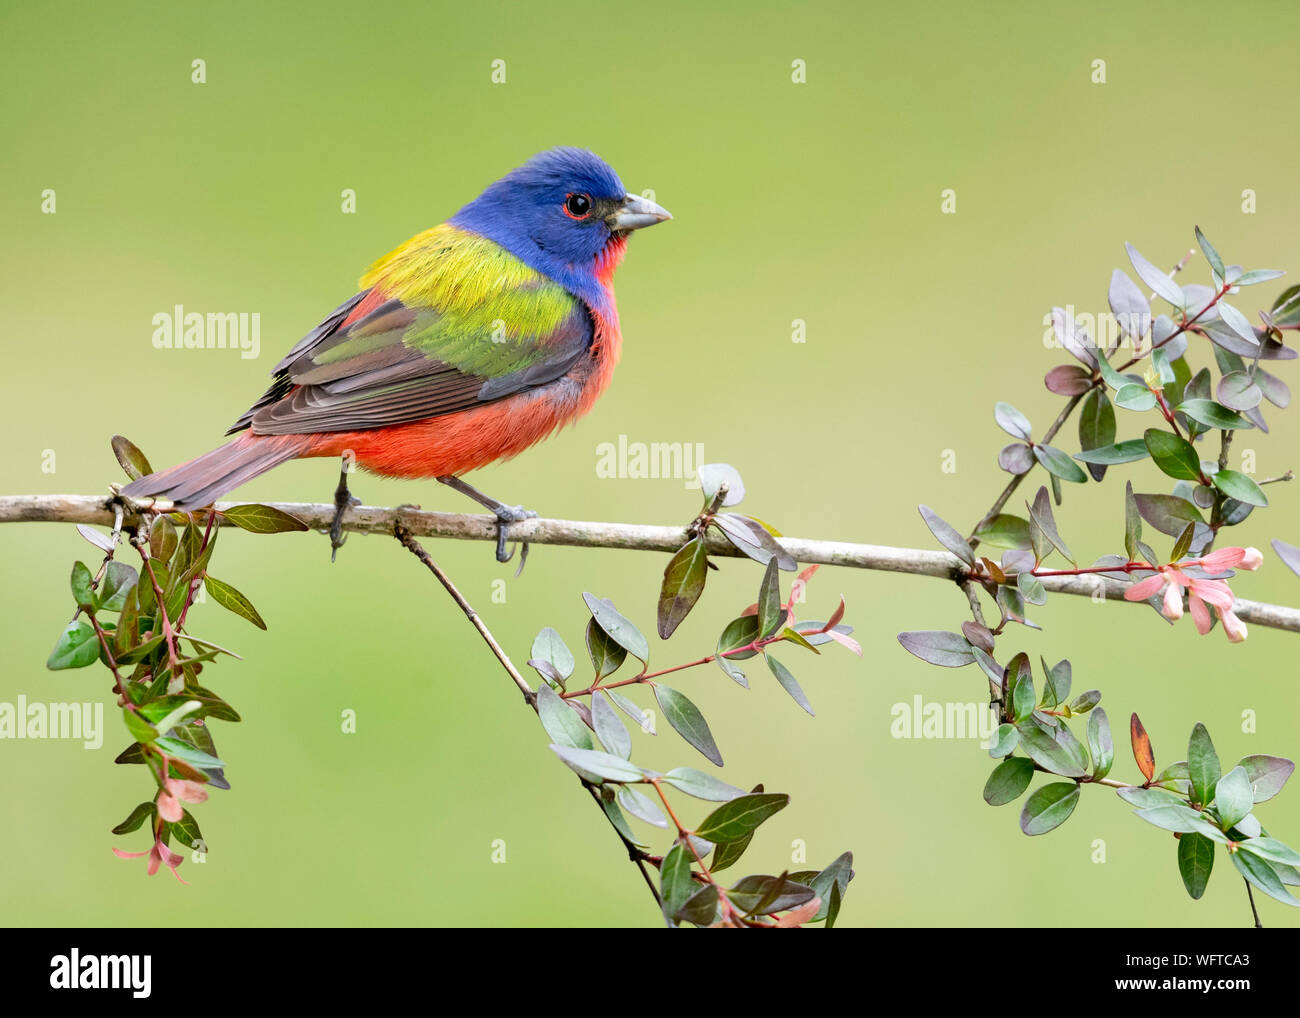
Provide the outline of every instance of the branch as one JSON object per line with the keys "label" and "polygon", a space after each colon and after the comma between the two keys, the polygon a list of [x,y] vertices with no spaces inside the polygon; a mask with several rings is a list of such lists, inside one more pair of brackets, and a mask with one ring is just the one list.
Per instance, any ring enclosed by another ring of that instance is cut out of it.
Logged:
{"label": "branch", "polygon": [[[965,579],[964,569],[955,557],[942,551],[782,537],[778,543],[799,562],[926,576],[959,582]],[[688,538],[687,527],[559,520],[536,518],[510,525],[511,539],[543,545],[677,552]],[[343,525],[344,531],[393,535],[399,523],[409,535],[496,542],[496,517],[440,513],[414,509],[361,506],[349,511]],[[110,496],[56,495],[0,496],[0,522],[51,522],[114,525],[116,504]],[[1238,598],[1232,610],[1246,623],[1300,633],[1300,609]],[[1044,576],[1040,581],[1049,592],[1091,597],[1098,593],[1110,600],[1122,600],[1127,583],[1097,576]],[[266,503],[299,519],[313,529],[327,530],[335,512],[333,503]],[[710,556],[741,557],[743,553],[711,531],[706,539]],[[219,512],[237,503],[220,502],[215,507]],[[232,525],[220,518],[221,526]]]}

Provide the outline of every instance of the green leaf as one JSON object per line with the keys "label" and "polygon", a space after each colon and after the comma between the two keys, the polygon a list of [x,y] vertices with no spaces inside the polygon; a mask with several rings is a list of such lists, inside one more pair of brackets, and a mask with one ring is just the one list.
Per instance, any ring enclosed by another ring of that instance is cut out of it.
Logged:
{"label": "green leaf", "polygon": [[720,463],[700,465],[698,472],[705,504],[711,503],[721,485],[725,484],[729,488],[722,504],[727,507],[735,505],[743,500],[745,491],[740,474],[730,464]]}
{"label": "green leaf", "polygon": [[749,646],[759,638],[759,625],[757,615],[750,614],[738,617],[728,624],[719,638],[716,650],[719,655],[725,654],[731,660],[746,660],[755,656],[759,651]]}
{"label": "green leaf", "polygon": [[1057,728],[1055,735],[1049,734],[1032,721],[1017,725],[1021,748],[1033,761],[1052,773],[1067,777],[1084,777],[1087,773],[1086,752],[1064,725]]}
{"label": "green leaf", "polygon": [[1028,506],[1031,524],[1036,526],[1051,544],[1067,559],[1074,563],[1073,556],[1059,534],[1051,507],[1051,501],[1045,487],[1040,487],[1036,495],[1032,506]]}
{"label": "green leaf", "polygon": [[1080,794],[1078,784],[1071,782],[1056,782],[1039,787],[1027,800],[1021,814],[1020,825],[1025,834],[1035,836],[1047,833],[1063,824],[1070,816],[1078,802]]}
{"label": "green leaf", "polygon": [[960,667],[970,664],[974,661],[973,649],[961,634],[942,631],[913,631],[898,634],[897,638],[900,644],[911,653],[924,661],[944,667]]}
{"label": "green leaf", "polygon": [[1270,312],[1275,326],[1282,328],[1290,326],[1300,325],[1300,283],[1286,289],[1275,299]]}
{"label": "green leaf", "polygon": [[1169,386],[1176,382],[1176,375],[1170,363],[1167,351],[1157,348],[1152,351],[1151,355],[1152,365],[1156,372],[1158,379],[1163,387]]}
{"label": "green leaf", "polygon": [[1087,726],[1088,747],[1093,761],[1093,779],[1101,779],[1106,777],[1112,767],[1114,759],[1114,746],[1107,715],[1104,709],[1098,706],[1090,713]]}
{"label": "green leaf", "polygon": [[[1225,269],[1221,258],[1217,251],[1210,243],[1198,226],[1195,226],[1195,235],[1199,245],[1204,253],[1208,263],[1218,282],[1218,286],[1221,286],[1225,275]],[[1200,894],[1193,894],[1192,898],[1199,898]]]}
{"label": "green leaf", "polygon": [[1255,804],[1274,798],[1285,784],[1294,770],[1295,764],[1289,759],[1260,754],[1244,757],[1239,763],[1246,771],[1252,785]]}
{"label": "green leaf", "polygon": [[723,843],[716,846],[709,866],[711,871],[715,874],[735,864],[745,852],[752,840],[753,833],[735,841]]}
{"label": "green leaf", "polygon": [[1230,497],[1251,506],[1268,507],[1268,500],[1261,487],[1247,475],[1231,469],[1221,469],[1210,478],[1218,489]]}
{"label": "green leaf", "polygon": [[1186,806],[1185,800],[1167,789],[1154,787],[1129,786],[1116,789],[1116,794],[1125,801],[1138,808],[1147,808],[1157,806],[1169,805]]}
{"label": "green leaf", "polygon": [[675,844],[664,857],[660,867],[660,892],[663,910],[666,918],[673,923],[673,917],[694,892],[689,850],[683,844]]}
{"label": "green leaf", "polygon": [[1048,666],[1046,660],[1040,657],[1041,664],[1046,677],[1042,702],[1043,706],[1049,708],[1055,707],[1066,702],[1068,698],[1072,682],[1072,667],[1068,659],[1064,659],[1053,666]]}
{"label": "green leaf", "polygon": [[1207,805],[1212,801],[1215,788],[1221,774],[1221,765],[1205,725],[1197,721],[1189,740],[1188,757],[1189,778],[1191,782],[1192,801],[1201,805]]}
{"label": "green leaf", "polygon": [[150,819],[155,815],[156,809],[155,803],[150,800],[139,804],[135,807],[125,820],[112,828],[112,833],[121,835],[133,832],[141,827],[146,819]]}
{"label": "green leaf", "polygon": [[743,671],[735,665],[734,661],[750,659],[759,652],[750,646],[758,639],[759,632],[757,615],[745,615],[737,618],[728,624],[720,636],[714,656],[716,662],[727,675],[744,687],[748,688],[748,683]]}
{"label": "green leaf", "polygon": [[574,711],[549,685],[539,684],[537,692],[537,708],[539,718],[551,741],[562,746],[592,751],[593,745],[589,730]]}
{"label": "green leaf", "polygon": [[1047,592],[1040,580],[1031,573],[1023,572],[1016,575],[1016,583],[1017,589],[1026,602],[1038,605],[1046,604]]}
{"label": "green leaf", "polygon": [[985,522],[976,530],[974,536],[980,541],[989,545],[1002,548],[1027,550],[1031,547],[1028,521],[1010,514],[998,514]]}
{"label": "green leaf", "polygon": [[576,662],[572,652],[555,629],[549,626],[543,628],[534,640],[530,652],[530,659],[549,661],[563,680],[569,678],[575,670]]}
{"label": "green leaf", "polygon": [[87,609],[94,610],[96,602],[95,595],[92,587],[93,577],[89,569],[84,563],[76,561],[72,569],[70,583],[73,597],[78,606]]}
{"label": "green leaf", "polygon": [[1218,779],[1215,787],[1213,800],[1222,826],[1225,830],[1234,826],[1252,811],[1254,804],[1254,798],[1250,780],[1245,769],[1238,765]]}
{"label": "green leaf", "polygon": [[1147,458],[1149,454],[1145,441],[1138,439],[1131,439],[1109,445],[1100,446],[1075,454],[1074,458],[1088,464],[1113,465],[1136,461]]}
{"label": "green leaf", "polygon": [[1282,882],[1273,863],[1251,852],[1240,850],[1229,854],[1233,864],[1250,884],[1277,900],[1289,905],[1300,905],[1299,901],[1288,891]]}
{"label": "green leaf", "polygon": [[716,844],[737,840],[749,834],[766,820],[789,804],[789,795],[772,793],[751,793],[734,798],[715,809],[693,833]]}
{"label": "green leaf", "polygon": [[1180,536],[1189,522],[1204,523],[1203,518],[1195,506],[1185,499],[1173,495],[1159,494],[1139,494],[1134,495],[1134,502],[1142,518],[1157,530],[1169,536],[1176,538]]}
{"label": "green leaf", "polygon": [[784,623],[785,615],[781,602],[777,565],[774,559],[768,562],[759,590],[756,613],[760,638],[765,638],[773,634]]}
{"label": "green leaf", "polygon": [[595,673],[597,682],[618,670],[626,659],[627,651],[603,630],[594,619],[589,620],[586,632],[586,644]]}
{"label": "green leaf", "polygon": [[1000,806],[1016,800],[1028,787],[1031,782],[1035,769],[1032,761],[1025,757],[1011,757],[998,764],[990,775],[983,790],[983,798],[989,805]]}
{"label": "green leaf", "polygon": [[599,598],[589,593],[584,592],[583,599],[597,624],[619,645],[643,662],[648,662],[649,650],[646,639],[636,626],[619,612],[609,600]]}
{"label": "green leaf", "polygon": [[199,769],[220,768],[225,766],[224,761],[178,738],[170,737],[160,737],[154,740],[154,745],[165,752],[168,756],[178,759]]}
{"label": "green leaf", "polygon": [[670,560],[666,568],[658,602],[657,619],[658,633],[662,639],[668,639],[686,617],[702,595],[708,574],[707,553],[703,540],[697,537],[686,543]]}
{"label": "green leaf", "polygon": [[717,914],[718,896],[718,888],[712,884],[706,884],[693,894],[687,901],[672,917],[677,920],[689,922],[697,926],[706,927],[714,922]]}
{"label": "green leaf", "polygon": [[708,725],[698,708],[683,694],[665,685],[655,684],[655,695],[664,716],[671,726],[691,745],[717,766],[722,766],[723,760]]}
{"label": "green leaf", "polygon": [[617,801],[626,812],[651,825],[666,829],[669,823],[659,808],[653,801],[630,785],[621,785],[616,794]]}
{"label": "green leaf", "polygon": [[1142,537],[1141,515],[1133,490],[1131,482],[1126,482],[1125,503],[1125,531],[1124,542],[1128,560],[1135,560],[1138,554],[1138,546]]}
{"label": "green leaf", "polygon": [[1018,722],[1025,720],[1032,714],[1037,699],[1034,687],[1030,662],[1027,654],[1021,652],[1009,663],[1006,672],[1006,700],[1011,709],[1014,720]]}
{"label": "green leaf", "polygon": [[811,716],[816,716],[801,687],[791,672],[780,662],[769,654],[765,655],[768,666],[782,687],[795,701],[802,708]]}
{"label": "green leaf", "polygon": [[99,659],[100,647],[96,633],[92,626],[84,620],[78,619],[68,623],[47,660],[46,667],[51,670],[59,670],[89,666]]}
{"label": "green leaf", "polygon": [[780,569],[790,572],[797,568],[797,562],[778,543],[769,529],[756,518],[734,513],[720,513],[713,518],[711,525],[722,533],[730,543],[748,557],[764,566],[774,557]]}
{"label": "green leaf", "polygon": [[1296,866],[1300,865],[1300,854],[1285,844],[1275,839],[1268,837],[1256,837],[1238,843],[1241,848],[1269,861],[1285,865]]}
{"label": "green leaf", "polygon": [[216,603],[231,612],[247,620],[262,630],[267,630],[266,624],[249,599],[234,587],[208,574],[204,580],[204,588]]}
{"label": "green leaf", "polygon": [[602,784],[596,789],[601,807],[611,824],[620,835],[630,843],[644,849],[648,847],[633,831],[619,804],[623,793],[631,790],[630,786],[607,784]]}
{"label": "green leaf", "polygon": [[1222,320],[1231,330],[1249,343],[1253,344],[1257,342],[1253,329],[1248,319],[1239,309],[1221,299],[1216,306]]}
{"label": "green leaf", "polygon": [[1178,561],[1185,557],[1188,553],[1196,532],[1197,527],[1195,523],[1188,523],[1176,542],[1171,552],[1171,561]]}
{"label": "green leaf", "polygon": [[148,460],[140,450],[131,441],[120,435],[113,435],[111,441],[111,446],[116,458],[123,469],[132,480],[138,479],[153,472]]}
{"label": "green leaf", "polygon": [[1201,834],[1193,832],[1183,834],[1178,843],[1177,858],[1180,875],[1189,896],[1194,900],[1199,900],[1203,895],[1212,871],[1215,851],[1215,845],[1210,839]]}
{"label": "green leaf", "polygon": [[1032,425],[1026,417],[1012,405],[1004,402],[998,402],[995,406],[995,420],[1004,431],[1016,438],[1028,440],[1032,434]]}
{"label": "green leaf", "polygon": [[613,690],[605,690],[606,695],[638,725],[643,732],[652,735],[657,734],[652,715],[642,710],[639,706],[629,699]]}
{"label": "green leaf", "polygon": [[1157,402],[1155,394],[1144,384],[1127,382],[1117,390],[1114,400],[1115,404],[1125,409],[1137,412],[1145,412],[1153,408]]}
{"label": "green leaf", "polygon": [[664,775],[662,780],[688,795],[707,801],[728,801],[745,794],[743,790],[726,783],[704,772],[688,767],[679,767],[671,770]]}
{"label": "green leaf", "polygon": [[[1114,409],[1104,390],[1099,388],[1091,390],[1082,403],[1079,427],[1080,446],[1083,452],[1104,447],[1113,447],[1116,435],[1116,421]],[[1093,478],[1099,481],[1104,474],[1104,470],[1092,470]]]}
{"label": "green leaf", "polygon": [[631,752],[631,737],[622,721],[607,698],[602,691],[598,691],[591,696],[591,714],[596,733],[606,750],[627,760]]}
{"label": "green leaf", "polygon": [[1182,802],[1162,803],[1135,810],[1135,815],[1153,825],[1172,832],[1185,834],[1196,832],[1208,834],[1209,822],[1204,816]]}
{"label": "green leaf", "polygon": [[1152,458],[1160,469],[1168,475],[1177,479],[1199,480],[1201,476],[1200,461],[1195,449],[1187,440],[1178,435],[1159,429],[1151,428],[1144,433],[1144,441]]}
{"label": "green leaf", "polygon": [[1167,273],[1155,266],[1144,257],[1131,244],[1126,243],[1126,249],[1135,270],[1140,278],[1158,295],[1175,307],[1182,308],[1184,301],[1182,290]]}
{"label": "green leaf", "polygon": [[1253,428],[1254,424],[1248,419],[1213,400],[1196,398],[1183,401],[1175,409],[1195,421],[1209,428],[1227,430]]}
{"label": "green leaf", "polygon": [[307,531],[309,528],[306,523],[283,511],[267,505],[250,503],[232,506],[221,512],[225,520],[237,527],[248,532],[260,534],[269,534],[285,532]]}
{"label": "green leaf", "polygon": [[109,563],[99,593],[99,610],[121,612],[125,606],[128,594],[138,581],[138,573],[133,567],[114,561]]}
{"label": "green leaf", "polygon": [[1009,723],[1001,723],[990,742],[989,755],[995,759],[1005,757],[1012,753],[1019,743],[1019,738],[1015,726]]}
{"label": "green leaf", "polygon": [[1065,453],[1051,446],[1039,443],[1033,446],[1032,450],[1035,457],[1041,465],[1053,475],[1063,480],[1075,483],[1085,483],[1087,478],[1082,469]]}
{"label": "green leaf", "polygon": [[641,769],[630,762],[608,753],[551,743],[550,748],[569,766],[584,777],[594,776],[599,780],[607,780],[617,783],[643,781],[645,776]]}
{"label": "green leaf", "polygon": [[926,505],[919,505],[919,511],[928,528],[941,545],[960,560],[969,566],[973,566],[975,561],[971,547],[961,534]]}
{"label": "green leaf", "polygon": [[757,874],[744,877],[727,891],[727,895],[734,905],[747,915],[768,915],[798,907],[816,897],[816,893],[811,887],[790,879],[784,874],[777,876]]}

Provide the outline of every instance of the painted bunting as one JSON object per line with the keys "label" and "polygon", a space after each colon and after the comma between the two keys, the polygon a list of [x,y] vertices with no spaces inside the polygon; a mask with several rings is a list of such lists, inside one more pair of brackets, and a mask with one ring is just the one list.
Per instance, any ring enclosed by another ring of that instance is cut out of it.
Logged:
{"label": "painted bunting", "polygon": [[[121,490],[127,497],[167,499],[179,509],[198,508],[289,459],[349,455],[365,470],[385,476],[438,479],[475,499],[498,516],[498,559],[505,562],[508,524],[534,514],[490,498],[459,479],[468,471],[515,455],[588,411],[610,381],[622,344],[612,279],[631,232],[672,218],[655,202],[628,193],[611,167],[589,151],[558,147],[539,154],[491,185],[446,222],[420,233],[374,264],[360,281],[360,289],[296,344],[274,368],[272,385],[226,432],[239,437],[188,462],[135,480]],[[337,550],[345,508],[355,502],[346,487],[346,464],[336,497],[332,542]]]}

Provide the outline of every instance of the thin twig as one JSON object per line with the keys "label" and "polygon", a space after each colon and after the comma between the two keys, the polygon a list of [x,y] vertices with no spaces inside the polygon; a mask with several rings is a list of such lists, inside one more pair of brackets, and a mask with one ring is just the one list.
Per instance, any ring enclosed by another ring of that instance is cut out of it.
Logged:
{"label": "thin twig", "polygon": [[[980,543],[974,534],[1001,511],[1023,480],[1032,470],[1013,476],[988,511],[975,527],[969,540],[972,549],[976,548]],[[1082,393],[1071,397],[1064,406],[1051,426],[1037,444],[1049,444],[1086,393]]]}
{"label": "thin twig", "polygon": [[[401,544],[421,561],[435,576],[478,632],[522,694],[527,704],[537,713],[537,696],[478,614],[447,575],[416,540],[409,529],[400,521],[393,525],[393,534]],[[592,783],[580,777],[580,781],[590,794],[627,850],[630,860],[636,864],[657,905],[661,902],[658,889],[648,871],[646,854],[623,834],[605,812],[600,793]]]}
{"label": "thin twig", "polygon": [[[799,562],[926,576],[958,582],[966,575],[961,562],[944,551],[782,537],[777,542]],[[538,519],[511,524],[511,538],[541,545],[645,550],[676,553],[688,538],[686,527]],[[352,510],[343,528],[351,532],[393,534],[399,522],[411,537],[431,536],[462,540],[497,541],[495,516],[446,514],[407,509],[360,506]],[[35,521],[110,525],[114,518],[110,496],[49,495],[45,496],[0,496],[0,523]],[[1248,623],[1300,633],[1300,609],[1240,599],[1232,606],[1236,616]],[[1040,581],[1049,592],[1091,597],[1099,593],[1108,600],[1122,600],[1127,584],[1099,577],[1053,576]],[[332,504],[267,503],[322,531],[328,528],[335,512]],[[705,544],[711,557],[740,557],[743,553],[710,530]],[[216,503],[218,512],[237,503]],[[223,518],[217,519],[220,526],[232,525]]]}
{"label": "thin twig", "polygon": [[1245,884],[1254,921],[1255,928],[1260,929],[1264,928],[1259,916],[1253,896],[1253,892],[1249,882],[1243,876],[1243,880]]}

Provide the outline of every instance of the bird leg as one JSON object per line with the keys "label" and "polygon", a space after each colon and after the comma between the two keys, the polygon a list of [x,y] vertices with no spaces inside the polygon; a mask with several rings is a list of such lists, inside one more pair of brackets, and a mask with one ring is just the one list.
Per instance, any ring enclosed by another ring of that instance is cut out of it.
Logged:
{"label": "bird leg", "polygon": [[342,530],[343,518],[348,508],[361,504],[361,500],[352,494],[348,488],[347,477],[351,459],[346,452],[342,458],[339,482],[334,494],[335,511],[329,531],[331,546],[331,562],[335,561],[337,550],[345,544],[346,538]]}
{"label": "bird leg", "polygon": [[[483,493],[458,477],[446,475],[437,478],[438,481],[464,494],[489,510],[497,517],[497,542],[496,557],[499,562],[507,562],[513,557],[513,552],[508,552],[506,548],[509,524],[537,517],[537,512],[524,509],[520,506],[509,506]],[[528,552],[528,541],[522,543],[521,561],[516,575],[521,574]]]}

